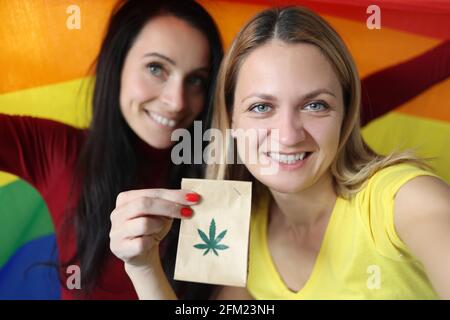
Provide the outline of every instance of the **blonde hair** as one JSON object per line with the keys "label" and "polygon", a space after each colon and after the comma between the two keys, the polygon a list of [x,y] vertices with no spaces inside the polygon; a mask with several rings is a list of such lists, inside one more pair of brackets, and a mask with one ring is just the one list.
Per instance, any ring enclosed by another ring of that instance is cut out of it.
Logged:
{"label": "blonde hair", "polygon": [[[392,153],[386,156],[378,155],[363,141],[360,130],[360,81],[355,64],[348,50],[340,37],[332,27],[322,18],[310,10],[301,7],[270,8],[260,13],[247,23],[234,40],[222,63],[218,76],[215,94],[215,102],[212,126],[225,133],[230,127],[236,81],[240,67],[251,51],[274,39],[280,40],[287,43],[307,43],[317,46],[331,63],[341,84],[344,100],[344,113],[339,144],[336,157],[331,166],[335,190],[338,195],[347,198],[359,190],[365,181],[380,169],[396,164],[408,162],[423,168],[429,168],[423,161],[415,157],[412,152]],[[231,146],[230,136],[224,135],[226,137],[222,147],[219,164],[210,164],[207,169],[207,178],[216,179],[249,180],[258,183],[250,174],[242,164],[227,165],[225,161]],[[260,184],[257,189],[261,188]]]}

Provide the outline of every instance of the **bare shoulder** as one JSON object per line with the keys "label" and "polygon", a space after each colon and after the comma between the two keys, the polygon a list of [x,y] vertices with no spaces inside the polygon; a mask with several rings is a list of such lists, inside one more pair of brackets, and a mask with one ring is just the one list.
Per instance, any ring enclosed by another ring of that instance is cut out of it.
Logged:
{"label": "bare shoulder", "polygon": [[246,288],[238,287],[227,286],[223,286],[217,288],[215,293],[212,298],[218,300],[253,300],[253,298],[247,290]]}
{"label": "bare shoulder", "polygon": [[450,186],[444,181],[438,178],[431,176],[419,176],[407,182],[400,188],[395,197],[394,219],[396,227],[400,229],[410,221],[414,220],[431,219],[447,219],[450,215]]}
{"label": "bare shoulder", "polygon": [[401,187],[396,196],[394,207],[394,225],[399,236],[405,243],[416,258],[423,263],[426,273],[438,295],[443,299],[450,299],[450,282],[448,279],[448,271],[450,267],[450,251],[448,250],[450,243],[450,186],[444,181],[434,177],[426,176],[421,176],[411,180]]}
{"label": "bare shoulder", "polygon": [[401,187],[395,196],[394,209],[394,226],[400,238],[416,253],[428,250],[430,244],[434,246],[438,241],[442,241],[446,234],[450,234],[450,186],[444,181],[438,178],[430,176],[420,176],[410,180]]}

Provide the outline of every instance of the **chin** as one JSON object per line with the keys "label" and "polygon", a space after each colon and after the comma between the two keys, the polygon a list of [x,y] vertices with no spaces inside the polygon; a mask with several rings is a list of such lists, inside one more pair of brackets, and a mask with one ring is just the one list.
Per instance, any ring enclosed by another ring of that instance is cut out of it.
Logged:
{"label": "chin", "polygon": [[144,141],[155,149],[157,149],[161,150],[170,148],[175,143],[172,141],[155,141],[155,139],[148,139]]}
{"label": "chin", "polygon": [[294,194],[300,192],[308,187],[307,183],[303,182],[301,178],[297,178],[294,176],[283,178],[278,175],[273,176],[260,176],[256,178],[268,188],[273,191],[281,193],[290,194]]}
{"label": "chin", "polygon": [[272,184],[266,184],[267,187],[272,191],[274,191],[278,193],[289,194],[295,194],[303,190],[302,186],[296,185],[289,185],[274,183],[270,183]]}
{"label": "chin", "polygon": [[164,136],[160,136],[156,133],[144,132],[146,133],[137,133],[137,136],[144,142],[148,145],[156,149],[166,149],[171,147],[175,142],[170,140],[170,136],[169,139],[165,134]]}

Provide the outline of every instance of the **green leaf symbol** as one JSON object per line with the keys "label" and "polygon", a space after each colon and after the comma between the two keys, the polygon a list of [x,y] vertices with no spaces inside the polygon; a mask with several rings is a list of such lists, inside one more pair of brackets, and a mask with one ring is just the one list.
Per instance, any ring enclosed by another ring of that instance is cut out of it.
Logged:
{"label": "green leaf symbol", "polygon": [[212,219],[209,229],[209,238],[202,230],[198,229],[198,233],[203,242],[198,244],[194,245],[194,247],[201,250],[205,250],[203,254],[204,255],[208,254],[211,250],[218,257],[218,250],[224,250],[230,248],[226,245],[220,244],[218,243],[226,236],[227,230],[222,231],[216,238],[216,226],[215,221],[216,220]]}

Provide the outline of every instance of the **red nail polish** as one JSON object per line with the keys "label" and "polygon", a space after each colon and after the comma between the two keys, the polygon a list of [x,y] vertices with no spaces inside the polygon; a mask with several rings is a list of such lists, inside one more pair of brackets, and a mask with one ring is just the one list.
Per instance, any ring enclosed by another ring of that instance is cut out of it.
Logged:
{"label": "red nail polish", "polygon": [[191,217],[193,213],[192,209],[187,207],[184,207],[180,209],[181,216],[186,217]]}
{"label": "red nail polish", "polygon": [[195,193],[189,193],[185,195],[185,199],[188,201],[193,202],[198,202],[200,199],[200,195],[199,195]]}

